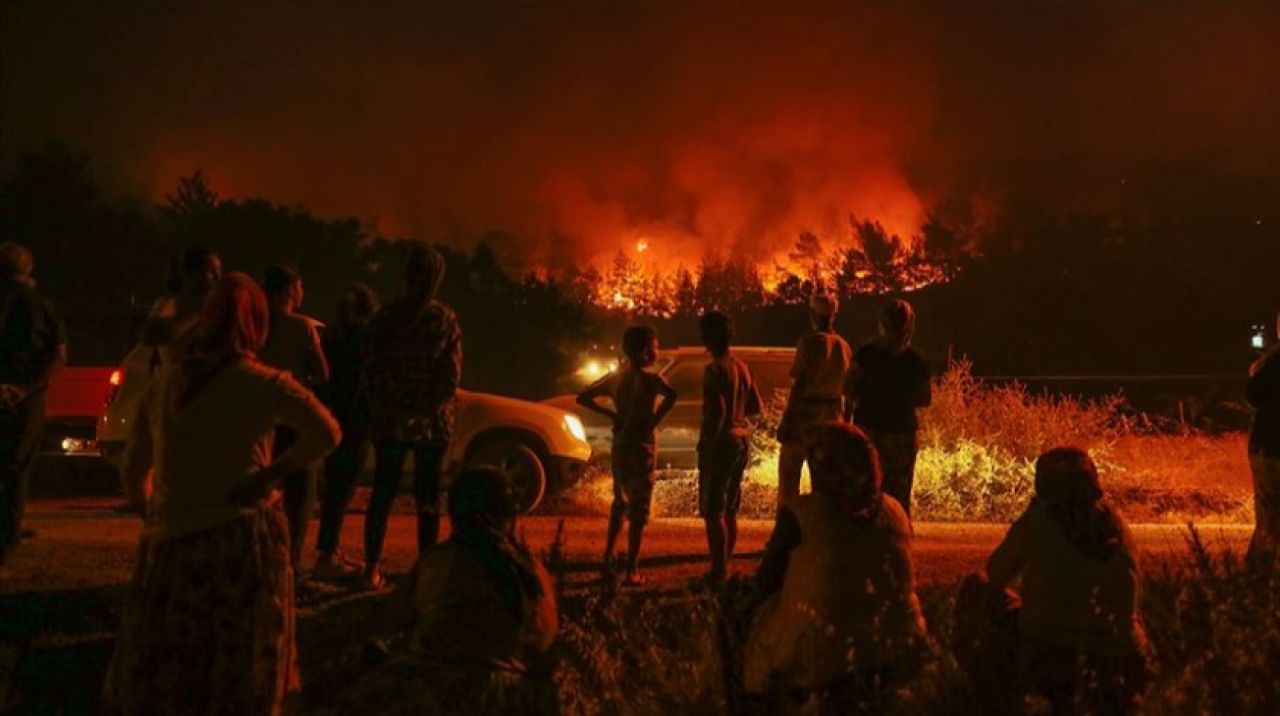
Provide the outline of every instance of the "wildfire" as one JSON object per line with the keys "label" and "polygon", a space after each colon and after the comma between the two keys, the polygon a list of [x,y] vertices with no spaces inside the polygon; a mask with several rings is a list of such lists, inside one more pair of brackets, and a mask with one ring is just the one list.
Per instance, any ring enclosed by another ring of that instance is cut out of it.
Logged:
{"label": "wildfire", "polygon": [[868,222],[859,227],[862,243],[849,242],[825,247],[811,234],[802,234],[792,250],[779,252],[763,262],[750,262],[734,257],[721,260],[705,259],[692,267],[676,257],[663,256],[659,246],[649,236],[625,245],[631,249],[617,252],[607,269],[593,268],[593,284],[587,288],[593,303],[605,309],[659,317],[695,313],[710,307],[805,303],[816,286],[844,295],[912,292],[950,279],[956,272],[955,265],[925,254],[920,241],[904,242],[894,236],[887,236],[880,225]]}

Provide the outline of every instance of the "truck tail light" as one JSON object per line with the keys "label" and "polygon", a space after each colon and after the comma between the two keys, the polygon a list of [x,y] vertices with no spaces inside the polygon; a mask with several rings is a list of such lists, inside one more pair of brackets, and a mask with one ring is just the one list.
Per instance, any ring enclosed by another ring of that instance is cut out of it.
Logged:
{"label": "truck tail light", "polygon": [[110,405],[116,398],[124,382],[124,372],[120,369],[114,369],[110,375],[108,381],[108,386],[105,399],[105,404]]}

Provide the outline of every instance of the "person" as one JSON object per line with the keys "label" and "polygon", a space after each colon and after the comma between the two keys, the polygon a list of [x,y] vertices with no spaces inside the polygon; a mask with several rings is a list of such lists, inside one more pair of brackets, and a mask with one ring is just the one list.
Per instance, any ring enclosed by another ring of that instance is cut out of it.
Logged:
{"label": "person", "polygon": [[848,376],[845,389],[854,422],[871,438],[880,456],[884,474],[884,490],[900,503],[909,517],[918,445],[918,426],[917,409],[931,404],[930,375],[926,359],[911,346],[915,322],[914,310],[907,301],[896,299],[886,304],[879,322],[879,339],[858,349]]}
{"label": "person", "polygon": [[378,298],[373,289],[362,283],[353,283],[346,288],[339,302],[336,326],[325,333],[322,345],[330,371],[329,381],[318,389],[318,395],[338,420],[343,432],[342,442],[325,461],[320,526],[317,541],[318,554],[314,574],[322,579],[344,579],[358,575],[362,565],[343,556],[338,547],[343,519],[352,497],[367,450],[368,426],[367,406],[362,392],[360,377],[369,323],[378,308]]}
{"label": "person", "polygon": [[[165,294],[153,304],[140,332],[140,345],[151,349],[148,380],[165,366],[177,362],[185,353],[187,345],[194,336],[206,297],[222,277],[222,264],[220,256],[214,250],[201,246],[187,248],[176,260],[171,262]],[[132,482],[122,473],[122,487],[126,500],[114,509],[117,513],[138,515],[143,510],[150,490],[149,475],[136,475]]]}
{"label": "person", "polygon": [[[1039,693],[1051,702],[1054,713],[1124,713],[1136,705],[1146,677],[1148,645],[1139,609],[1142,581],[1137,552],[1121,514],[1105,501],[1094,463],[1084,450],[1058,447],[1041,455],[1035,463],[1035,494],[1026,510],[1013,524],[986,564],[985,581],[996,595],[1021,583],[1012,596],[1021,603],[1014,621],[1017,631],[1014,656],[995,654],[983,656],[975,661],[1010,664],[993,675],[1002,681],[1003,688],[977,688],[997,698],[998,693]],[[957,612],[957,631],[982,631],[960,624],[972,618],[971,613]],[[1010,690],[1007,685],[1010,673],[1017,673],[1019,688]],[[1011,643],[1009,639],[994,638],[991,643]],[[993,700],[993,711],[1002,707]]]}
{"label": "person", "polygon": [[730,353],[733,325],[731,319],[721,311],[710,311],[701,318],[700,327],[703,343],[712,358],[704,370],[702,420],[698,443],[698,479],[700,512],[705,524],[711,560],[709,580],[713,585],[725,579],[729,562],[732,558],[737,536],[737,514],[741,500],[741,482],[750,458],[749,446],[750,428],[746,418],[761,414],[761,399],[753,376],[747,365]]}
{"label": "person", "polygon": [[[583,407],[609,417],[613,424],[611,457],[613,481],[613,497],[607,531],[603,565],[606,580],[612,579],[614,553],[624,518],[629,525],[627,558],[624,582],[629,586],[641,583],[638,564],[644,529],[648,521],[656,472],[657,439],[656,428],[674,405],[677,394],[666,381],[653,370],[659,351],[658,335],[649,326],[631,326],[624,332],[622,343],[624,362],[618,371],[602,378],[578,394],[577,401]],[[598,400],[609,398],[613,407],[602,405]]]}
{"label": "person", "polygon": [[797,346],[790,374],[793,381],[777,433],[780,445],[778,471],[778,506],[784,506],[799,494],[801,476],[805,461],[804,433],[810,426],[840,419],[843,407],[842,389],[852,358],[852,350],[848,343],[835,332],[834,325],[839,303],[835,298],[824,293],[815,293],[810,303],[810,317],[814,332],[802,337]]}
{"label": "person", "polygon": [[370,436],[375,448],[375,471],[373,489],[365,520],[365,583],[370,589],[380,589],[386,584],[378,567],[392,504],[397,493],[407,455],[414,454],[414,494],[417,510],[417,534],[419,554],[438,541],[440,481],[443,460],[452,437],[456,393],[461,379],[462,335],[457,317],[450,308],[435,298],[445,274],[444,257],[432,247],[419,244],[412,247],[405,267],[405,293],[377,312],[369,325],[365,369],[370,421]]}
{"label": "person", "polygon": [[[1247,401],[1255,410],[1249,441],[1249,456],[1254,488],[1255,528],[1248,550],[1248,561],[1256,567],[1274,570],[1280,565],[1280,345],[1274,345],[1250,366],[1246,394]],[[1280,336],[1280,315],[1277,319],[1277,335]]]}
{"label": "person", "polygon": [[813,488],[812,493],[794,498],[780,510],[755,581],[767,600],[752,623],[746,648],[743,677],[747,692],[766,696],[779,712],[833,713],[880,712],[884,695],[918,669],[931,646],[914,583],[909,523],[898,501],[882,492],[880,464],[871,441],[861,430],[844,422],[830,422],[811,427],[805,437]]}
{"label": "person", "polygon": [[167,294],[155,303],[141,330],[141,344],[156,348],[156,358],[153,362],[153,369],[172,363],[184,355],[187,342],[193,337],[206,297],[222,277],[222,262],[218,253],[208,247],[196,246],[186,249],[171,270]]}
{"label": "person", "polygon": [[[328,380],[329,370],[319,339],[319,322],[299,312],[305,294],[302,278],[296,270],[281,266],[270,266],[265,270],[263,286],[269,305],[269,327],[267,340],[259,355],[261,362],[273,368],[290,373],[295,380],[312,389]],[[305,465],[281,482],[284,510],[290,526],[290,541],[295,576],[301,577],[301,555],[316,497],[316,465]],[[295,437],[289,426],[280,426],[273,448],[279,453],[288,450]]]}
{"label": "person", "polygon": [[[293,580],[288,528],[274,489],[285,476],[323,457],[341,439],[337,424],[312,393],[290,375],[265,366],[256,358],[266,339],[269,318],[265,296],[251,277],[232,272],[210,293],[186,357],[161,371],[148,386],[124,456],[124,470],[154,470],[154,482],[104,695],[108,713],[186,713],[210,711],[247,714],[280,714],[299,691],[294,633]],[[287,451],[271,458],[276,425],[291,427],[298,438]]]}
{"label": "person", "polygon": [[556,705],[554,686],[545,655],[557,635],[558,615],[553,584],[545,568],[515,536],[516,508],[505,479],[491,467],[464,470],[449,492],[448,505],[453,530],[447,541],[427,549],[393,595],[389,611],[392,629],[407,636],[404,652],[393,654],[339,697],[334,713],[425,714],[500,714],[555,713]]}
{"label": "person", "polygon": [[67,362],[67,336],[65,327],[50,302],[37,292],[33,278],[34,262],[31,252],[17,243],[0,243],[0,564],[4,563],[23,537],[22,523],[30,468],[44,428],[44,394],[50,378]]}

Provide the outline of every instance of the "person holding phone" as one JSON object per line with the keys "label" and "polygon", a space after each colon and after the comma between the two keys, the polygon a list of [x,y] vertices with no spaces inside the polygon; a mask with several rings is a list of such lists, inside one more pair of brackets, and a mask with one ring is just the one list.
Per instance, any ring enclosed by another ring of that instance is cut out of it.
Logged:
{"label": "person holding phone", "polygon": [[[1249,442],[1249,456],[1254,487],[1255,529],[1248,551],[1248,563],[1260,568],[1274,570],[1280,557],[1280,344],[1275,344],[1252,363],[1249,369],[1249,380],[1246,387],[1246,399],[1255,411]],[[1277,334],[1280,334],[1280,314],[1277,318]]]}

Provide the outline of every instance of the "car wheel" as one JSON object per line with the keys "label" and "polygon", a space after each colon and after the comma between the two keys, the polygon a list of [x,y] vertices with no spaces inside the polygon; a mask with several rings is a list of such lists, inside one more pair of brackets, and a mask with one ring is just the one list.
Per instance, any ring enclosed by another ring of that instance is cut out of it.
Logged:
{"label": "car wheel", "polygon": [[468,467],[491,467],[499,471],[508,481],[512,488],[516,506],[521,514],[526,514],[534,510],[541,501],[545,493],[547,478],[546,467],[537,452],[523,443],[513,440],[497,440],[481,445],[471,454],[467,462]]}

